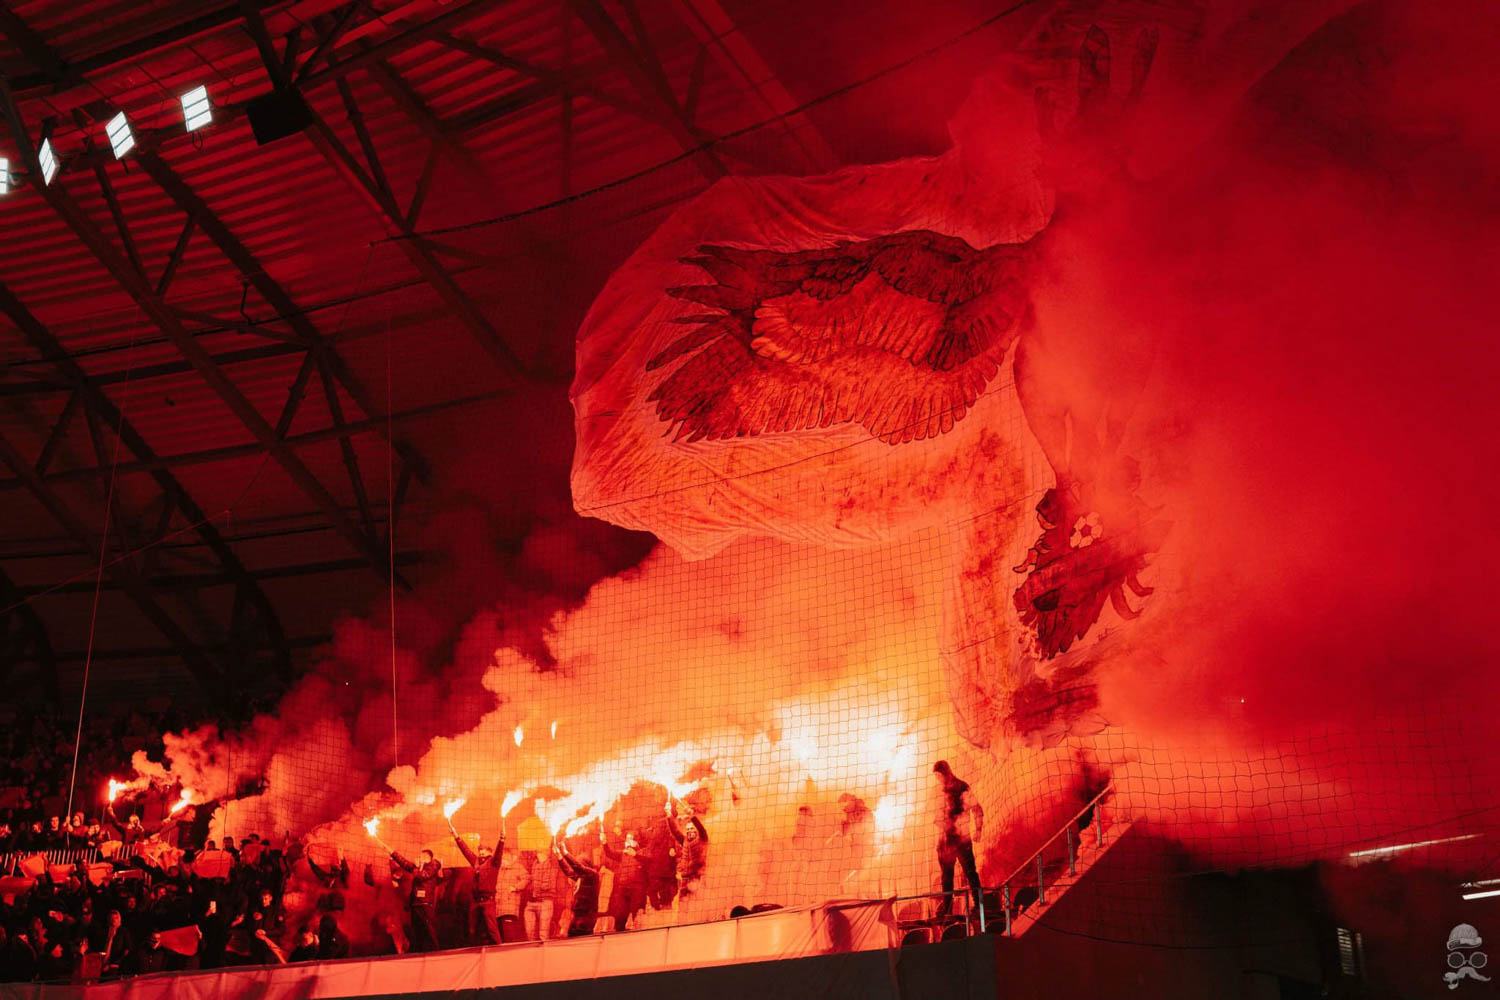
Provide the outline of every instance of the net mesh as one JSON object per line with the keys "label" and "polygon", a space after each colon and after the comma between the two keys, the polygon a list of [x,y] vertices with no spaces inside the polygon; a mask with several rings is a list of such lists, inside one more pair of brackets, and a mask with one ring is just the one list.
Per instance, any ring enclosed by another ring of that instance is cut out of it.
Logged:
{"label": "net mesh", "polygon": [[[1305,725],[1270,738],[1235,731],[1233,678],[1199,732],[1191,716],[1156,732],[1101,710],[1042,739],[972,739],[1014,635],[978,629],[955,608],[1009,604],[1033,530],[1024,530],[1053,473],[1035,448],[1020,459],[1028,486],[933,524],[874,523],[864,544],[743,537],[694,562],[661,545],[628,570],[615,534],[561,515],[522,542],[489,595],[440,579],[423,581],[422,599],[483,609],[451,632],[415,606],[402,606],[395,657],[380,614],[340,624],[330,653],[271,714],[233,735],[206,728],[169,737],[162,781],[188,786],[199,800],[220,800],[213,835],[304,838],[309,857],[352,862],[345,927],[358,942],[380,941],[388,916],[403,921],[407,902],[391,888],[388,845],[410,858],[429,848],[449,871],[468,868],[443,816],[471,847],[504,838],[515,904],[550,901],[537,934],[564,932],[575,890],[546,870],[553,840],[603,869],[598,910],[634,927],[717,919],[740,907],[926,894],[939,888],[936,846],[943,803],[931,765],[943,758],[972,789],[987,819],[977,845],[983,881],[1015,907],[1036,906],[1038,884],[1064,885],[1070,848],[1094,865],[1089,909],[1042,912],[1041,921],[1066,932],[1166,946],[1198,939],[1163,887],[1197,873],[1314,862],[1407,859],[1483,874],[1496,814],[1478,726],[1459,696],[1392,714]],[[504,229],[623,256],[644,229],[704,186],[691,164],[676,156],[668,166],[548,208],[438,235],[476,253]],[[891,446],[863,437],[787,461],[772,453],[730,473],[715,470],[631,499],[660,512],[733,506],[747,489],[788,509],[826,509],[832,501],[820,464],[849,449],[878,465]],[[442,895],[443,943],[470,941],[462,879]],[[1111,649],[1137,626],[1106,610],[1092,638],[1108,681]],[[323,896],[311,871],[298,865],[287,896],[290,907],[311,914]],[[784,121],[735,139],[773,155]],[[991,425],[1013,441],[1031,439],[1017,408]],[[421,358],[420,331],[391,335],[398,357]],[[629,840],[642,870],[635,888],[624,885]],[[927,63],[915,62],[887,83],[910,83]],[[617,518],[609,504],[580,509],[584,517]],[[387,244],[376,254],[378,270],[400,255]],[[697,846],[686,845],[692,815],[702,825]],[[484,281],[468,274],[476,299],[485,301]],[[1003,374],[988,391],[1015,393]]]}

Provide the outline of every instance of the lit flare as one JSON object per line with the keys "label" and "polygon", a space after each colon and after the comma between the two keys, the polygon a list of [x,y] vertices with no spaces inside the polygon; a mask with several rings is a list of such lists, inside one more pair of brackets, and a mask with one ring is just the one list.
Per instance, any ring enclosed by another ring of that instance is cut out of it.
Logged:
{"label": "lit flare", "polygon": [[524,729],[522,724],[517,724],[513,732],[514,742],[518,748],[522,745],[524,737]]}
{"label": "lit flare", "polygon": [[443,808],[443,813],[446,819],[451,820],[452,816],[467,802],[466,798],[458,798],[447,801]]}
{"label": "lit flare", "polygon": [[180,799],[169,809],[169,815],[174,815],[190,804],[193,794],[190,789],[184,788],[181,792]]}

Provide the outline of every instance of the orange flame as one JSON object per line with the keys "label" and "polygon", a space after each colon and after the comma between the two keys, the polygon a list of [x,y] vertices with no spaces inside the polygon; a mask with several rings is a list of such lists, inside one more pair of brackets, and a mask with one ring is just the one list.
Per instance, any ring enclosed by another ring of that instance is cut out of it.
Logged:
{"label": "orange flame", "polygon": [[115,802],[120,792],[130,788],[130,784],[126,782],[121,782],[112,778],[108,780],[107,793],[107,801],[112,804]]}
{"label": "orange flame", "polygon": [[362,824],[370,837],[378,839],[378,831],[380,818],[377,816],[369,819]]}
{"label": "orange flame", "polygon": [[192,799],[193,793],[190,789],[184,788],[178,801],[169,809],[169,815],[174,815],[190,804]]}
{"label": "orange flame", "polygon": [[522,792],[518,790],[513,790],[505,795],[501,807],[501,816],[503,817],[515,808],[523,796]]}
{"label": "orange flame", "polygon": [[447,801],[443,808],[443,813],[446,819],[451,820],[452,816],[467,802],[466,798],[458,798]]}
{"label": "orange flame", "polygon": [[514,741],[517,747],[521,747],[524,737],[524,730],[522,724],[517,724],[513,732]]}

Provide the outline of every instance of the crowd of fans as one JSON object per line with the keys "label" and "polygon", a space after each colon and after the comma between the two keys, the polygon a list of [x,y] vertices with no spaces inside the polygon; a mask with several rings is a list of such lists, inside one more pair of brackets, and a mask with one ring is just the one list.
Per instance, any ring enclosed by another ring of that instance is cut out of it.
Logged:
{"label": "crowd of fans", "polygon": [[[531,851],[504,843],[476,844],[452,831],[462,863],[445,865],[429,850],[410,860],[393,850],[387,863],[369,864],[351,885],[350,864],[333,847],[290,836],[211,839],[209,826],[218,802],[170,812],[174,790],[150,790],[106,804],[100,792],[111,774],[127,773],[128,749],[151,745],[140,729],[153,721],[138,716],[111,724],[81,756],[77,779],[72,777],[72,732],[41,718],[0,737],[0,842],[0,981],[86,982],[154,972],[343,958],[351,954],[387,954],[588,934],[631,927],[649,910],[688,907],[703,869],[709,832],[690,806],[670,799],[656,819],[625,825],[616,817],[607,836],[599,821],[569,840]],[[73,785],[73,812],[67,812],[68,785]]]}

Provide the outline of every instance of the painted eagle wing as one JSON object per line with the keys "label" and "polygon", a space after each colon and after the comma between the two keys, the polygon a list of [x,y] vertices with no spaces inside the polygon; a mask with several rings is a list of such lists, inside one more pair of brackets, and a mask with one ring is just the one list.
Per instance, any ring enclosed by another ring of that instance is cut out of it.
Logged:
{"label": "painted eagle wing", "polygon": [[660,419],[677,427],[676,439],[711,440],[856,422],[889,444],[944,434],[967,413],[996,371],[1014,335],[1019,280],[988,281],[983,255],[961,240],[922,230],[814,250],[789,252],[706,246],[684,261],[703,269],[713,282],[668,289],[669,294],[718,311],[684,316],[676,321],[692,328],[649,360],[648,371],[688,356],[650,395]]}

